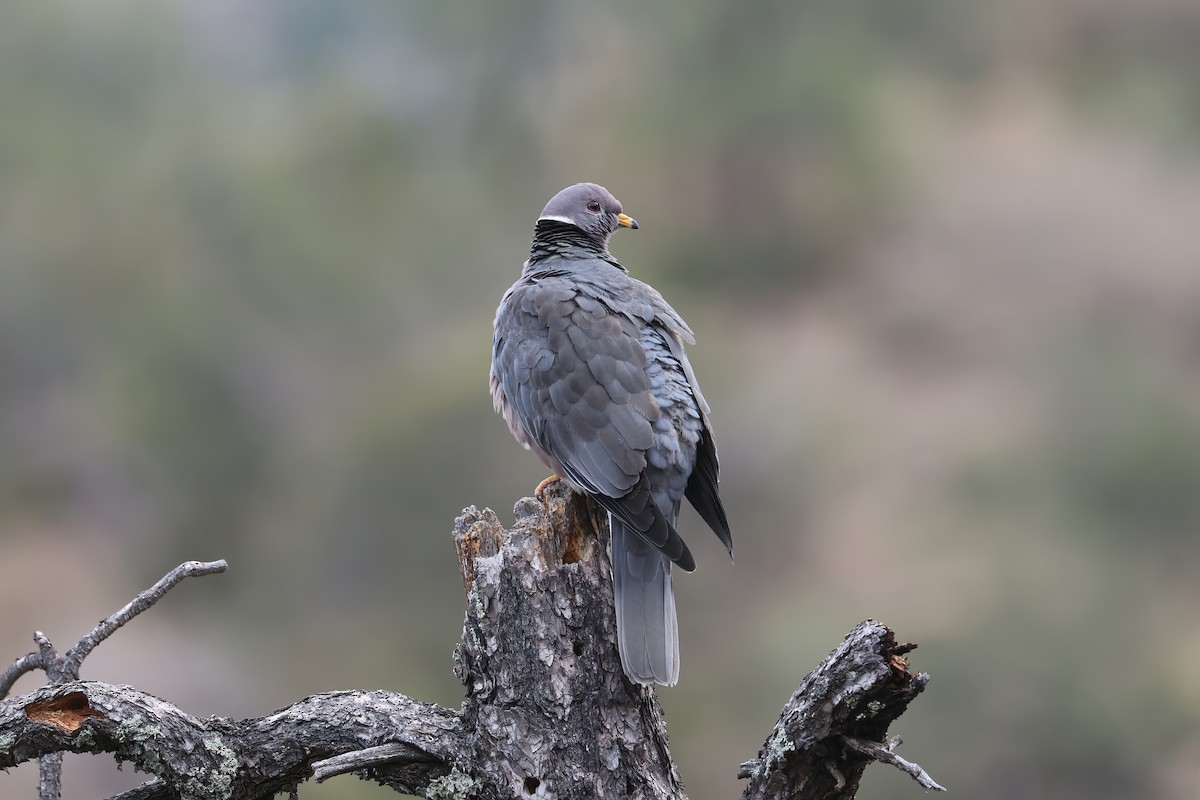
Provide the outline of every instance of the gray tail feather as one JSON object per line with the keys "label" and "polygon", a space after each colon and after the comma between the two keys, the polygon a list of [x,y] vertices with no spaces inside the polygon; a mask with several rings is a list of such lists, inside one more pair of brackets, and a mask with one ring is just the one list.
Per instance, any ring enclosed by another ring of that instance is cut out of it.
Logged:
{"label": "gray tail feather", "polygon": [[671,583],[670,564],[655,548],[625,526],[621,521],[610,515],[611,553],[619,650],[624,671],[631,680],[643,684],[656,683],[673,686],[679,679],[679,651],[676,612]]}

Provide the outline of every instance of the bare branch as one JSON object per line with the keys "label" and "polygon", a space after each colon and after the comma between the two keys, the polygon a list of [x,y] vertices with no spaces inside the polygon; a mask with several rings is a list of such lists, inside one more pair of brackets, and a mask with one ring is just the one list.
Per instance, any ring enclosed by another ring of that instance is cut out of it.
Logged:
{"label": "bare branch", "polygon": [[[896,643],[893,633],[885,626],[868,619],[854,628],[834,651],[804,679],[789,700],[756,759],[742,764],[737,776],[750,779],[742,800],[774,800],[778,798],[825,798],[847,800],[855,796],[865,765],[878,758],[876,751],[852,746],[847,740],[876,743],[879,749],[889,726],[928,683],[928,675],[909,673],[904,655],[916,646]],[[888,764],[899,758],[888,751]]]}
{"label": "bare branch", "polygon": [[[39,760],[39,800],[60,800],[61,793],[62,753],[56,752],[47,754]],[[39,659],[44,666],[49,680],[53,683],[60,682],[60,662],[55,648],[47,636],[41,631],[35,631],[33,638],[39,649]]]}
{"label": "bare branch", "polygon": [[53,671],[58,660],[57,651],[47,636],[41,631],[35,631],[33,638],[38,647],[40,656],[43,664],[48,674]]}
{"label": "bare branch", "polygon": [[122,626],[156,603],[171,589],[187,577],[200,576],[222,573],[227,569],[227,563],[224,559],[211,562],[189,561],[179,565],[148,589],[140,593],[128,604],[102,621],[66,654],[59,670],[62,681],[77,680],[82,662],[95,647]]}
{"label": "bare branch", "polygon": [[[381,767],[373,775],[394,788],[412,792],[449,773],[454,762],[471,758],[470,742],[462,734],[462,720],[457,712],[388,692],[345,691],[312,696],[270,715],[238,721],[216,718],[201,720],[156,697],[129,687],[81,681],[45,688],[0,703],[0,770],[29,760],[63,752],[111,753],[195,800],[268,797],[309,779],[313,764],[339,754],[363,750],[385,743],[401,743],[409,755],[401,771]],[[167,797],[151,783],[135,789],[133,797]]]}
{"label": "bare branch", "polygon": [[39,763],[39,800],[59,800],[61,794],[62,752],[57,752],[43,756]]}
{"label": "bare branch", "polygon": [[36,669],[44,667],[43,660],[41,654],[32,652],[16,660],[0,674],[0,701],[8,695],[16,681],[23,675]]}
{"label": "bare branch", "polygon": [[427,753],[403,743],[393,743],[346,753],[312,763],[313,777],[316,782],[320,783],[332,777],[374,766],[402,763],[410,763],[430,760]]}
{"label": "bare branch", "polygon": [[154,778],[135,788],[111,797],[107,800],[161,800],[172,797],[172,793],[166,783],[158,778]]}
{"label": "bare branch", "polygon": [[894,752],[894,748],[903,742],[898,736],[883,744],[876,742],[849,737],[845,737],[844,741],[848,747],[875,760],[893,765],[910,775],[915,780],[928,791],[937,791],[946,792],[945,788],[933,780],[925,770],[918,765],[905,759]]}
{"label": "bare branch", "polygon": [[[152,587],[138,594],[129,604],[102,621],[63,657],[59,658],[52,643],[44,633],[36,631],[33,637],[39,648],[38,654],[30,654],[16,661],[0,677],[0,699],[6,696],[13,683],[24,673],[39,667],[45,670],[50,685],[55,686],[71,680],[77,680],[82,662],[95,647],[127,622],[153,605],[185,577],[223,572],[228,567],[224,560],[212,562],[185,562],[170,572]],[[61,796],[61,780],[62,758],[60,752],[50,752],[42,755],[39,767],[39,800],[58,800]]]}

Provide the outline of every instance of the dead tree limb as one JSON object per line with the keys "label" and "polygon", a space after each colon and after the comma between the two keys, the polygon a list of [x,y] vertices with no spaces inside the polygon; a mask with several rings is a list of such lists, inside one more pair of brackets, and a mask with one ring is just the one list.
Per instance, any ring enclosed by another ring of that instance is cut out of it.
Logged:
{"label": "dead tree limb", "polygon": [[450,771],[446,767],[462,748],[458,713],[389,692],[343,691],[311,696],[268,716],[237,721],[220,718],[199,719],[160,699],[128,686],[79,681],[37,690],[0,707],[0,769],[52,752],[110,753],[159,779],[162,787],[148,797],[221,798],[268,798],[296,787],[311,774],[311,763],[337,754],[362,750],[385,740],[404,741],[410,749],[390,762],[384,782],[403,792],[426,786]]}
{"label": "dead tree limb", "polygon": [[[158,602],[172,588],[185,578],[223,572],[228,567],[224,560],[212,562],[187,561],[171,571],[150,588],[140,593],[123,608],[101,621],[60,659],[49,638],[39,630],[33,636],[39,650],[17,659],[0,675],[0,700],[7,696],[13,685],[23,674],[38,669],[45,671],[49,686],[56,686],[77,679],[82,662],[93,649],[123,625]],[[39,799],[44,800],[58,800],[61,795],[62,752],[49,752],[39,757]],[[0,739],[0,752],[4,743]]]}
{"label": "dead tree limb", "polygon": [[869,619],[856,626],[830,655],[804,679],[787,703],[756,759],[743,763],[738,776],[751,780],[743,795],[744,800],[803,797],[822,798],[853,798],[866,765],[875,760],[891,763],[912,775],[926,790],[945,791],[924,770],[892,753],[900,740],[885,741],[887,729],[929,681],[925,673],[909,674],[904,654],[915,648],[913,644],[897,644],[890,629]]}
{"label": "dead tree limb", "polygon": [[221,573],[228,568],[224,559],[212,562],[188,561],[173,569],[153,586],[139,594],[124,607],[100,622],[63,657],[59,658],[49,638],[39,630],[32,635],[39,649],[17,659],[0,674],[0,699],[6,697],[15,682],[25,673],[40,669],[46,672],[49,684],[55,684],[77,679],[82,662],[95,647],[122,626],[163,598],[168,591],[186,578]]}
{"label": "dead tree limb", "polygon": [[[514,528],[505,531],[492,511],[469,508],[455,522],[454,538],[467,599],[463,635],[455,654],[455,671],[467,690],[462,709],[450,710],[389,692],[336,692],[312,696],[268,716],[252,719],[198,718],[135,688],[69,679],[0,703],[0,769],[65,752],[111,753],[154,778],[119,799],[249,800],[294,790],[301,782],[352,772],[398,790],[431,798],[685,798],[682,782],[669,753],[664,717],[655,692],[625,680],[616,651],[606,527],[590,502],[557,485],[546,491],[545,502],[529,497],[517,504]],[[860,625],[797,689],[756,760],[743,763],[747,798],[851,798],[868,762],[881,759],[905,769],[929,788],[938,788],[924,771],[895,755],[885,730],[924,686],[927,676],[909,674],[903,655],[912,645],[897,645],[889,629],[868,620]],[[76,672],[81,659],[55,657],[47,639],[39,653],[22,657],[0,676],[10,686],[22,672],[51,663]],[[100,625],[135,615],[135,602]],[[119,621],[92,638],[88,651],[119,625]]]}

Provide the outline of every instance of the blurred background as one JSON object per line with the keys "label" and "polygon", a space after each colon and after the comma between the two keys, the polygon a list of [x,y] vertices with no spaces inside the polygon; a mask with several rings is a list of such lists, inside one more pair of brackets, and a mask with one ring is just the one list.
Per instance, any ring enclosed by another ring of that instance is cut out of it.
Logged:
{"label": "blurred background", "polygon": [[[713,410],[737,565],[690,510],[681,521],[701,568],[677,581],[683,657],[682,685],[661,692],[680,772],[696,800],[738,796],[737,763],[754,755],[796,683],[863,617],[876,617],[919,646],[910,663],[933,675],[928,691],[894,727],[905,753],[961,798],[1194,798],[1200,790],[1200,64],[1200,6],[1188,0],[912,0],[478,4],[295,0],[7,0],[0,20],[0,663],[27,653],[39,628],[62,649],[184,559],[228,559],[228,573],[184,583],[88,659],[83,677],[137,685],[199,715],[261,716],[313,692],[382,687],[455,707],[463,695],[450,670],[464,604],[449,530],[464,505],[493,506],[504,520],[545,473],[492,412],[486,381],[493,309],[519,272],[538,211],[557,189],[582,179],[605,183],[642,226],[614,238],[615,255],[663,292],[698,332],[692,358]],[[145,779],[105,758],[67,757],[66,797],[104,797]],[[921,789],[891,767],[868,768],[862,798],[918,798]],[[347,776],[300,792],[306,798],[395,796]],[[36,764],[0,774],[0,798],[34,797]]]}

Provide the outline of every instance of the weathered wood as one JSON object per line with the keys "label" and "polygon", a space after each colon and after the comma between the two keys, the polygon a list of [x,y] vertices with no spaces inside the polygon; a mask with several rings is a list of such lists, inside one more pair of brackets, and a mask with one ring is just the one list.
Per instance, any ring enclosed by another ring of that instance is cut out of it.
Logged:
{"label": "weathered wood", "polygon": [[653,690],[630,683],[623,674],[616,645],[610,567],[606,550],[607,527],[585,497],[571,493],[561,481],[545,488],[545,502],[529,497],[516,504],[516,524],[507,532],[490,510],[467,509],[456,522],[455,541],[469,601],[463,636],[456,653],[456,672],[469,692],[462,712],[475,732],[477,761],[490,782],[513,797],[528,797],[540,788],[545,797],[684,798],[682,782],[670,757],[662,709]]}
{"label": "weathered wood", "polygon": [[[750,778],[742,800],[766,800],[800,798],[847,799],[855,797],[862,773],[872,760],[886,760],[914,767],[890,752],[896,744],[884,743],[888,728],[929,682],[926,673],[909,674],[905,657],[916,645],[897,644],[890,628],[868,619],[856,626],[827,658],[805,678],[784,707],[778,720],[755,760],[743,763],[738,777]],[[916,766],[926,781],[921,784],[927,789],[944,790]],[[864,742],[876,743],[877,753],[872,757]]]}
{"label": "weathered wood", "polygon": [[[39,649],[16,660],[0,676],[0,699],[6,697],[12,686],[24,673],[40,668],[46,673],[48,685],[55,686],[77,679],[82,662],[92,650],[122,626],[154,605],[185,578],[220,573],[228,567],[224,560],[212,562],[188,561],[173,569],[153,586],[141,592],[128,604],[100,622],[73,647],[65,656],[59,657],[49,638],[40,631],[36,631],[33,637]],[[59,800],[61,793],[62,753],[50,752],[39,758],[39,800]]]}
{"label": "weathered wood", "polygon": [[[336,692],[309,697],[268,716],[244,720],[198,718],[132,687],[73,680],[0,702],[0,769],[61,752],[111,753],[156,778],[121,799],[251,800],[290,790],[317,774],[319,780],[349,771],[404,792],[431,798],[684,798],[683,784],[669,754],[664,716],[653,689],[631,684],[623,674],[616,648],[606,524],[589,501],[558,485],[550,486],[543,499],[527,498],[516,505],[516,525],[506,531],[492,511],[468,508],[455,522],[454,535],[467,602],[462,638],[455,654],[455,672],[467,689],[462,709],[450,710],[390,692]],[[913,645],[897,645],[889,629],[870,620],[859,625],[797,689],[756,759],[741,765],[748,798],[852,798],[865,765],[875,759],[896,764],[930,788],[938,788],[924,771],[895,755],[886,728],[924,687],[928,676],[909,674],[904,655]],[[40,652],[17,660],[5,676],[57,660],[47,639]]]}
{"label": "weathered wood", "polygon": [[130,687],[87,681],[76,681],[44,688],[0,704],[0,770],[52,752],[110,753],[163,781],[163,791],[149,796],[178,796],[197,800],[269,797],[292,788],[310,777],[312,763],[336,754],[359,750],[387,741],[407,743],[412,749],[408,760],[380,769],[379,780],[399,790],[422,793],[430,784],[449,773],[457,757],[467,752],[458,713],[389,692],[342,691],[312,696],[268,716],[237,721],[221,718],[199,719],[162,700]]}

